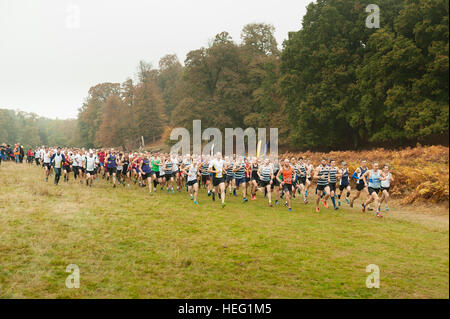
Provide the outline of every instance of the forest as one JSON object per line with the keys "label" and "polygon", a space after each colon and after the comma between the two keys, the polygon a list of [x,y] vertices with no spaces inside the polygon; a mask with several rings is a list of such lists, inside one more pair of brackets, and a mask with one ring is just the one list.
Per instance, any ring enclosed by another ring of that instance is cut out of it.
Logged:
{"label": "forest", "polygon": [[88,147],[111,146],[132,149],[142,135],[147,143],[167,142],[170,129],[177,127],[191,128],[193,119],[202,119],[202,126],[220,128],[279,127],[279,145],[282,150],[303,151],[357,150],[378,147],[393,148],[418,144],[448,144],[449,88],[449,29],[449,0],[379,0],[380,14],[380,28],[366,28],[367,2],[358,0],[319,0],[309,4],[300,30],[292,32],[280,47],[274,36],[275,26],[263,23],[252,23],[243,27],[239,41],[235,40],[225,31],[214,36],[207,46],[190,51],[182,63],[176,55],[169,54],[161,58],[156,67],[142,60],[137,67],[137,74],[120,83],[100,83],[90,88],[76,120],[50,120],[21,112],[0,111],[0,141],[16,142],[20,140],[31,145],[48,144],[61,144]]}

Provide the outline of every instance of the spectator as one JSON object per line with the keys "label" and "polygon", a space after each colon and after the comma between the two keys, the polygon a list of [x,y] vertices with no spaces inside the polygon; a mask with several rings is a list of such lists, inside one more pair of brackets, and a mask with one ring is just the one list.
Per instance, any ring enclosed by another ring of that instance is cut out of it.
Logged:
{"label": "spectator", "polygon": [[13,151],[13,154],[15,162],[18,163],[20,162],[20,148],[18,144],[15,144]]}
{"label": "spectator", "polygon": [[19,148],[20,156],[19,154],[20,162],[21,163],[23,163],[23,161],[25,153],[22,145],[19,142]]}

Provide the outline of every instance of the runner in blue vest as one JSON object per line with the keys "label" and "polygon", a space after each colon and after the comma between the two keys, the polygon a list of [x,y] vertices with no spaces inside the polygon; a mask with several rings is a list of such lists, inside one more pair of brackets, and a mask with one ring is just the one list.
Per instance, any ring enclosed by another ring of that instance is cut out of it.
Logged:
{"label": "runner in blue vest", "polygon": [[65,160],[65,158],[64,154],[61,153],[61,149],[59,146],[56,153],[52,155],[50,163],[50,165],[54,165],[55,176],[54,183],[56,185],[58,185],[59,181],[61,175],[62,165]]}
{"label": "runner in blue vest", "polygon": [[112,175],[113,187],[114,189],[116,186],[116,181],[117,165],[117,161],[118,161],[116,153],[113,148],[110,152],[106,157],[105,160],[107,163],[108,176],[110,179]]}

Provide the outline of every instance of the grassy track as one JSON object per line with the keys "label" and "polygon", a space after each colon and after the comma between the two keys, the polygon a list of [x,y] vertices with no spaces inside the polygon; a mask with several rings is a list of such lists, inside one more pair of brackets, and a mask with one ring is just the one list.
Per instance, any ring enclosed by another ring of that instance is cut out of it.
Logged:
{"label": "grassy track", "polygon": [[[150,198],[145,190],[133,186],[129,189],[114,189],[102,180],[91,189],[72,182],[55,187],[51,182],[45,183],[42,170],[33,166],[3,163],[0,169],[0,297],[7,298],[449,298],[449,238],[448,225],[440,227],[390,216],[396,214],[395,210],[382,219],[375,218],[373,213],[362,214],[358,209],[324,210],[319,215],[313,211],[313,206],[295,202],[292,214],[283,207],[269,208],[260,195],[257,201],[244,204],[237,198],[229,198],[227,207],[222,209],[202,192],[196,208],[185,193],[171,195],[161,192]],[[66,268],[68,264],[78,264],[81,275],[81,286],[78,290],[65,288]],[[366,267],[369,263],[380,266],[380,289],[366,289]]]}

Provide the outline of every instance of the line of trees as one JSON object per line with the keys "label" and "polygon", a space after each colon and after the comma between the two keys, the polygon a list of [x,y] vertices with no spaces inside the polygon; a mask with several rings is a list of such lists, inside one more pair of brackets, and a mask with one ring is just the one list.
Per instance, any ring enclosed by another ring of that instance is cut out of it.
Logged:
{"label": "line of trees", "polygon": [[21,143],[26,148],[44,145],[57,146],[57,145],[66,146],[75,146],[79,144],[77,121],[76,119],[63,120],[41,117],[33,113],[29,113],[21,111],[16,111],[8,109],[0,109],[0,144],[6,143],[13,146],[16,143]]}

